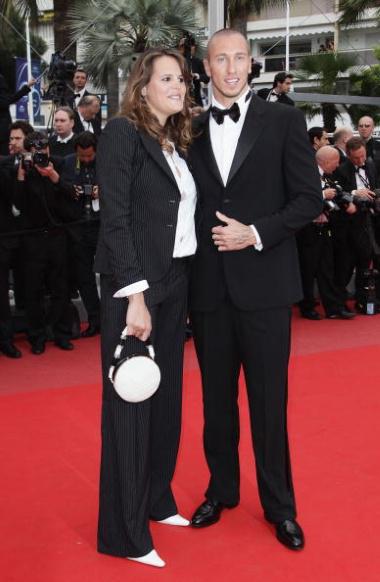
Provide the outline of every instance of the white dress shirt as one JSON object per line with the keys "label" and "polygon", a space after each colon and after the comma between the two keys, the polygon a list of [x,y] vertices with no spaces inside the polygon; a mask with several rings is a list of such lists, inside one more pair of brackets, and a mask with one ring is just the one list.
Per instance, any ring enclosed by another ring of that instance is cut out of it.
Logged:
{"label": "white dress shirt", "polygon": [[80,101],[83,97],[86,90],[86,88],[84,88],[80,91],[74,91],[74,94],[79,96],[75,97],[74,98],[74,108],[76,109]]}
{"label": "white dress shirt", "polygon": [[369,188],[369,182],[364,168],[360,168],[358,169],[355,167],[356,172],[355,173],[356,185],[357,189]]}
{"label": "white dress shirt", "polygon": [[[211,144],[217,165],[224,184],[226,185],[240,136],[244,123],[250,102],[247,98],[249,87],[237,101],[240,111],[240,119],[236,122],[226,115],[222,124],[218,124],[211,114],[209,123]],[[254,246],[257,251],[262,250],[263,246],[258,232],[254,225],[250,225],[254,233],[257,242]],[[212,98],[212,105],[222,109],[226,108],[216,100],[214,96]]]}
{"label": "white dress shirt", "polygon": [[[188,168],[186,161],[180,157],[173,144],[171,144],[174,149],[171,153],[163,149],[163,153],[176,181],[181,197],[179,205],[174,247],[173,254],[173,258],[180,258],[190,256],[194,254],[197,246],[194,217],[196,205],[196,188],[194,180]],[[114,295],[115,298],[122,298],[137,293],[142,292],[149,288],[149,283],[145,280],[141,280],[125,287],[117,291]]]}
{"label": "white dress shirt", "polygon": [[77,112],[81,122],[83,126],[85,131],[90,131],[88,132],[94,133],[94,130],[91,121],[86,121],[81,114],[79,110]]}

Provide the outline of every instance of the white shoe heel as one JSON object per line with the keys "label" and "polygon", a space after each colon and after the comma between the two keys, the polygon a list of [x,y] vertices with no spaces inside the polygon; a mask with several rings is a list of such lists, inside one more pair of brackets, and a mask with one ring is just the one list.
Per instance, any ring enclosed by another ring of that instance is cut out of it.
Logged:
{"label": "white shoe heel", "polygon": [[163,520],[160,520],[156,522],[167,525],[168,525],[185,527],[190,525],[190,521],[183,517],[179,514],[175,514],[175,515],[169,517]]}
{"label": "white shoe heel", "polygon": [[157,552],[153,549],[152,551],[145,555],[140,557],[127,557],[127,559],[133,561],[152,566],[156,567],[161,568],[165,566],[165,562],[161,559]]}

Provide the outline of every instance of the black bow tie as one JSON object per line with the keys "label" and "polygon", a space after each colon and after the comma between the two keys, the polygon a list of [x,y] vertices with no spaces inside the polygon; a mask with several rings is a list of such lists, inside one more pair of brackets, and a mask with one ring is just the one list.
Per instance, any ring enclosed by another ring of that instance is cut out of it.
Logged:
{"label": "black bow tie", "polygon": [[223,124],[225,116],[229,116],[235,123],[239,120],[240,116],[240,109],[238,103],[235,102],[230,108],[226,109],[221,109],[215,106],[211,106],[211,114],[215,120],[218,125]]}
{"label": "black bow tie", "polygon": [[75,99],[76,98],[81,97],[81,94],[79,93],[75,93],[77,94],[74,94]]}

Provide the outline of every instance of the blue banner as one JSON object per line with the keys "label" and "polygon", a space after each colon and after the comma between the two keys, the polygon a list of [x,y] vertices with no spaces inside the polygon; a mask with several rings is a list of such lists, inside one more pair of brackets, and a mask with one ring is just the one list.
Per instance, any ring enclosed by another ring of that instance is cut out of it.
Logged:
{"label": "blue banner", "polygon": [[[27,59],[16,57],[16,91],[17,91],[28,82],[28,74]],[[39,119],[40,115],[41,91],[40,80],[32,87],[33,105],[33,113],[35,121]],[[19,100],[16,104],[16,118],[20,120],[28,120],[28,94]],[[32,77],[36,79],[40,76],[40,63],[37,61],[32,61]]]}

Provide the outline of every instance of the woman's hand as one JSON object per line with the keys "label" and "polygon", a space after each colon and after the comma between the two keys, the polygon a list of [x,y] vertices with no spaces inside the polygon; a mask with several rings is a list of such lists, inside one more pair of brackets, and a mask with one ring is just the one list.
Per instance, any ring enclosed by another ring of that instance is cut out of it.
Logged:
{"label": "woman's hand", "polygon": [[149,337],[151,332],[152,326],[150,313],[146,306],[143,293],[142,292],[131,295],[128,299],[129,303],[126,318],[126,324],[128,328],[128,335],[132,335],[145,342]]}

